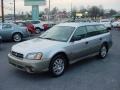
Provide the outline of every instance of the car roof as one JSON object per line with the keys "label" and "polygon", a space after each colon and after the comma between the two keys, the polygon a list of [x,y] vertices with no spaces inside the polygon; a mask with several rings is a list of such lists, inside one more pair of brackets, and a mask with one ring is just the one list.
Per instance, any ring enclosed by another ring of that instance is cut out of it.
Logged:
{"label": "car roof", "polygon": [[41,21],[39,20],[25,20],[28,21]]}
{"label": "car roof", "polygon": [[77,23],[73,22],[69,22],[65,23],[61,23],[55,26],[65,26],[76,27],[76,28],[81,26],[92,25],[102,25],[100,23],[94,22],[90,23],[92,22],[81,22]]}

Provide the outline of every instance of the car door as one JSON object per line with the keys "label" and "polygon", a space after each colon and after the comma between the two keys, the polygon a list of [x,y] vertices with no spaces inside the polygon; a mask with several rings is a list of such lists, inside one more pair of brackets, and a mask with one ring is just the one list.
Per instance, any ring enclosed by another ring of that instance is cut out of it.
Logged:
{"label": "car door", "polygon": [[89,55],[90,54],[94,54],[98,52],[100,48],[102,37],[100,36],[100,32],[97,30],[96,25],[88,25],[90,26],[86,26],[87,32],[86,41],[87,39],[88,44],[86,45],[87,49],[87,54]]}
{"label": "car door", "polygon": [[0,32],[0,33],[3,39],[4,40],[12,38],[11,37],[12,29],[13,29],[11,24],[4,24],[3,22],[2,27],[2,28]]}
{"label": "car door", "polygon": [[85,56],[87,54],[86,50],[87,52],[87,45],[88,43],[86,39],[86,34],[87,32],[85,27],[84,26],[80,26],[82,27],[77,28],[71,39],[70,44],[71,55],[71,59],[74,63],[74,60],[80,59],[80,58]]}

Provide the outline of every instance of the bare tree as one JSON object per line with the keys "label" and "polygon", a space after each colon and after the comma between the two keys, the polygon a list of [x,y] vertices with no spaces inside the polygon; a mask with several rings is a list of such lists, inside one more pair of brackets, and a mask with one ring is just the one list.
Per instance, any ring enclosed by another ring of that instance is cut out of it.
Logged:
{"label": "bare tree", "polygon": [[74,22],[76,18],[76,13],[77,11],[75,7],[72,9],[71,16],[73,19]]}
{"label": "bare tree", "polygon": [[118,11],[116,11],[112,9],[111,9],[109,14],[111,15],[109,16],[112,16],[118,13],[116,12]]}
{"label": "bare tree", "polygon": [[89,16],[96,19],[96,18],[100,16],[100,9],[96,6],[94,6],[90,8],[89,11]]}
{"label": "bare tree", "polygon": [[56,13],[60,10],[56,7],[55,6],[51,12],[52,15],[58,14]]}

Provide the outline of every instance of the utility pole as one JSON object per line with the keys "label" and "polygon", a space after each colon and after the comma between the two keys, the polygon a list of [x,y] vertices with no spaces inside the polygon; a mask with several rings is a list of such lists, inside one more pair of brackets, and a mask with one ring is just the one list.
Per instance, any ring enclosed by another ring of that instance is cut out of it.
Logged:
{"label": "utility pole", "polygon": [[2,18],[2,22],[4,22],[4,5],[3,0],[1,0],[1,10]]}
{"label": "utility pole", "polygon": [[49,25],[50,17],[50,8],[51,8],[50,4],[51,4],[50,0],[49,1],[49,7],[48,18],[48,23]]}
{"label": "utility pole", "polygon": [[73,11],[72,4],[72,0],[71,2],[71,18],[72,16]]}
{"label": "utility pole", "polygon": [[16,4],[15,0],[14,1],[14,23],[16,19],[16,11],[15,13],[16,9],[15,2]]}

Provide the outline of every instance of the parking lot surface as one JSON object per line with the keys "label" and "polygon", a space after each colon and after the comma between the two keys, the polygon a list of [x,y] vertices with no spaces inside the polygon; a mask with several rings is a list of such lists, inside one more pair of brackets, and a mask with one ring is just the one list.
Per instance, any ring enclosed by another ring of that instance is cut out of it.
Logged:
{"label": "parking lot surface", "polygon": [[15,44],[14,42],[3,42],[0,49],[0,90],[120,90],[120,31],[111,31],[113,39],[113,45],[109,52],[107,57],[104,59],[103,60],[99,59],[96,57],[89,58],[85,60],[75,63],[77,64],[70,65],[70,66],[63,76],[56,78],[54,78],[50,77],[48,72],[45,72],[37,74],[29,74],[25,72],[20,71],[12,67],[12,66],[8,64],[8,60],[7,55],[9,53],[11,46]]}

